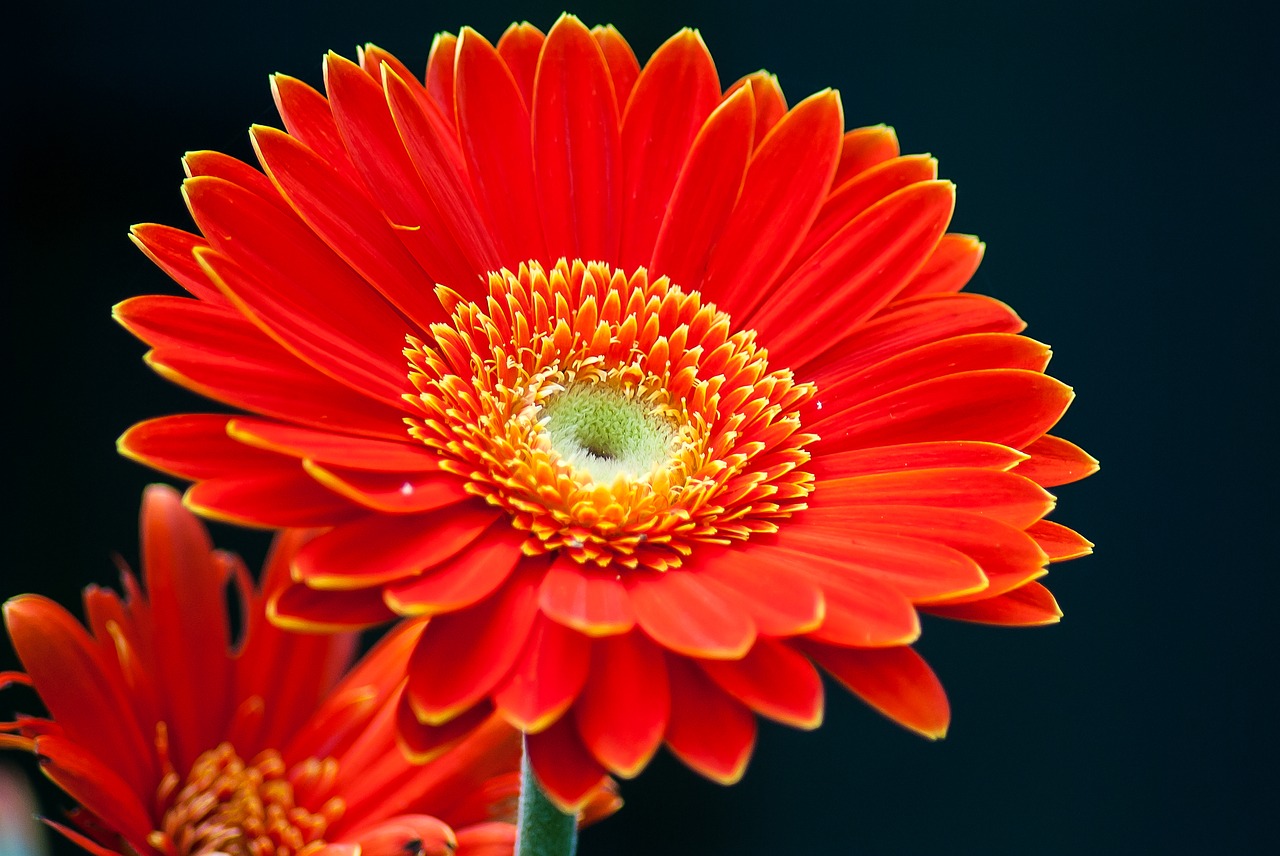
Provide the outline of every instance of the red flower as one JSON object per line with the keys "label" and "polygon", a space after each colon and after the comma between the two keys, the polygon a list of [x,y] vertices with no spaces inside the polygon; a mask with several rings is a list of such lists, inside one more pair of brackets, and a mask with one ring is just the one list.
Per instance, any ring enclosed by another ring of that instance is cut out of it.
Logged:
{"label": "red flower", "polygon": [[[59,605],[37,595],[16,596],[3,607],[10,637],[27,673],[0,673],[0,686],[23,684],[34,687],[49,710],[49,718],[24,716],[0,725],[0,747],[33,751],[46,774],[82,806],[72,814],[72,826],[51,824],[94,854],[280,853],[372,856],[413,853],[489,856],[513,852],[514,827],[510,821],[518,786],[519,734],[495,717],[428,764],[413,764],[397,747],[395,720],[408,657],[422,632],[422,622],[404,622],[354,667],[355,639],[352,635],[306,636],[277,629],[265,619],[265,598],[288,584],[288,568],[306,536],[292,531],[278,540],[259,594],[238,558],[212,550],[207,533],[170,488],[152,487],[145,496],[142,515],[143,581],[124,571],[125,597],[93,586],[84,593],[89,632]],[[243,637],[232,652],[225,593],[228,586],[240,596],[245,624]],[[609,794],[600,792],[591,813],[596,816],[613,808]]]}
{"label": "red flower", "polygon": [[1018,334],[1024,323],[998,300],[959,292],[979,264],[983,246],[973,237],[945,233],[955,196],[928,156],[900,156],[893,132],[882,125],[845,132],[839,95],[825,90],[788,109],[774,77],[756,73],[723,90],[701,38],[687,29],[668,40],[642,69],[620,35],[564,16],[545,37],[529,25],[513,25],[494,48],[473,30],[436,40],[422,84],[391,55],[367,46],[355,64],[332,54],[325,61],[327,98],[291,77],[272,81],[286,132],[255,126],[252,137],[266,174],[216,153],[189,154],[184,192],[203,237],[152,224],[134,228],[136,242],[196,298],[143,297],[120,304],[116,316],[152,348],[147,360],[164,376],[254,416],[182,415],[138,424],[121,439],[124,454],[194,481],[186,503],[211,517],[264,526],[331,527],[297,554],[293,585],[272,602],[283,626],[353,628],[401,616],[433,616],[410,659],[403,737],[424,751],[461,735],[494,712],[527,732],[536,773],[562,806],[576,807],[608,771],[634,776],[662,743],[699,772],[726,783],[741,776],[755,737],[754,712],[804,728],[820,722],[823,694],[815,663],[897,722],[934,738],[947,728],[947,702],[933,673],[909,647],[921,631],[917,611],[1006,625],[1055,622],[1059,609],[1038,581],[1048,562],[1088,553],[1089,542],[1044,518],[1054,501],[1043,488],[1089,475],[1096,462],[1072,444],[1049,435],[1072,392],[1043,373],[1049,349]]}

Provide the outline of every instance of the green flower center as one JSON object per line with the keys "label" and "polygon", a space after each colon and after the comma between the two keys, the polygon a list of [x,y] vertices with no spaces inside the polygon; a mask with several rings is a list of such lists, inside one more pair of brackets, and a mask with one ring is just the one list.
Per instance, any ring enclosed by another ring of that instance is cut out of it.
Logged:
{"label": "green flower center", "polygon": [[635,397],[635,391],[594,383],[577,383],[550,397],[542,408],[542,423],[553,449],[563,461],[597,482],[611,485],[619,476],[641,480],[670,458],[677,433],[671,424],[646,402]]}

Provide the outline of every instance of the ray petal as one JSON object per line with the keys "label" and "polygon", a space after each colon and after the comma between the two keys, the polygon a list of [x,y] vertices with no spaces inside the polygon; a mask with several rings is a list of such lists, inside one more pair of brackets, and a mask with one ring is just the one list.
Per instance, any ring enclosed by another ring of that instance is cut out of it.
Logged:
{"label": "ray petal", "polygon": [[642,635],[635,632],[593,641],[588,679],[573,707],[574,720],[584,745],[604,767],[625,778],[634,777],[646,765],[662,742],[670,712],[670,699],[665,660],[661,650]]}
{"label": "ray petal", "polygon": [[950,719],[949,705],[945,693],[937,677],[921,657],[909,647],[877,649],[844,648],[808,643],[803,648],[815,661],[834,676],[842,685],[889,718],[909,729],[931,739],[940,739],[945,735]]}
{"label": "ray petal", "polygon": [[532,117],[534,165],[549,258],[611,259],[616,257],[621,228],[620,118],[610,74],[598,42],[578,19],[566,14],[552,27],[543,46],[535,84]]}

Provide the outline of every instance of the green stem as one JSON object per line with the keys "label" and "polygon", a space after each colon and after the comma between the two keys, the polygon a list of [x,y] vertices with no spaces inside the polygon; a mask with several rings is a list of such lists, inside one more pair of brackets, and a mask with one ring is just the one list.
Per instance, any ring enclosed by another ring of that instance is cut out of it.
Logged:
{"label": "green stem", "polygon": [[575,816],[563,813],[546,796],[539,785],[530,765],[526,738],[524,743],[521,764],[521,776],[515,856],[575,856],[577,845],[577,820]]}

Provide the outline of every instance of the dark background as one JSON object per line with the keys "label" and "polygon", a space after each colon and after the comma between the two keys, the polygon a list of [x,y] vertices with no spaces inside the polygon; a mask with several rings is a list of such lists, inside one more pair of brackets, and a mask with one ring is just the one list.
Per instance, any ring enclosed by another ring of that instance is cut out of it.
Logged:
{"label": "dark background", "polygon": [[[1011,631],[928,620],[920,647],[948,686],[954,713],[949,739],[932,745],[888,723],[839,691],[830,692],[825,726],[811,734],[765,725],[746,780],[730,789],[706,783],[664,754],[624,791],[626,810],[583,836],[582,856],[814,853],[911,854],[1270,852],[1277,842],[1273,608],[1276,601],[1275,420],[1266,406],[1275,393],[1277,91],[1274,36],[1257,14],[1237,4],[944,3],[684,2],[661,8],[623,1],[576,3],[585,23],[616,23],[642,60],[681,25],[700,27],[726,83],[762,66],[776,73],[791,102],[828,85],[841,89],[848,125],[894,124],[906,152],[931,151],[960,189],[954,227],[988,241],[988,256],[971,289],[1007,300],[1057,352],[1051,371],[1080,394],[1060,429],[1104,462],[1100,475],[1060,491],[1058,518],[1098,542],[1096,556],[1056,568],[1048,580],[1067,615],[1058,627]],[[136,556],[136,500],[153,474],[116,456],[112,440],[138,418],[207,406],[148,373],[142,347],[109,320],[109,306],[128,296],[172,289],[124,237],[131,222],[190,225],[178,191],[183,151],[210,147],[249,159],[248,124],[276,122],[266,75],[283,70],[319,86],[321,54],[371,40],[422,69],[433,33],[471,24],[494,41],[513,18],[549,27],[563,7],[548,2],[274,3],[234,0],[181,6],[138,0],[126,4],[47,3],[7,26],[11,48],[3,90],[6,385],[7,509],[0,597],[36,589],[72,606],[87,582],[115,584],[111,552]],[[219,527],[216,539],[259,560],[263,538]],[[0,642],[0,669],[14,666],[12,652]],[[46,811],[62,804],[45,788]]]}

